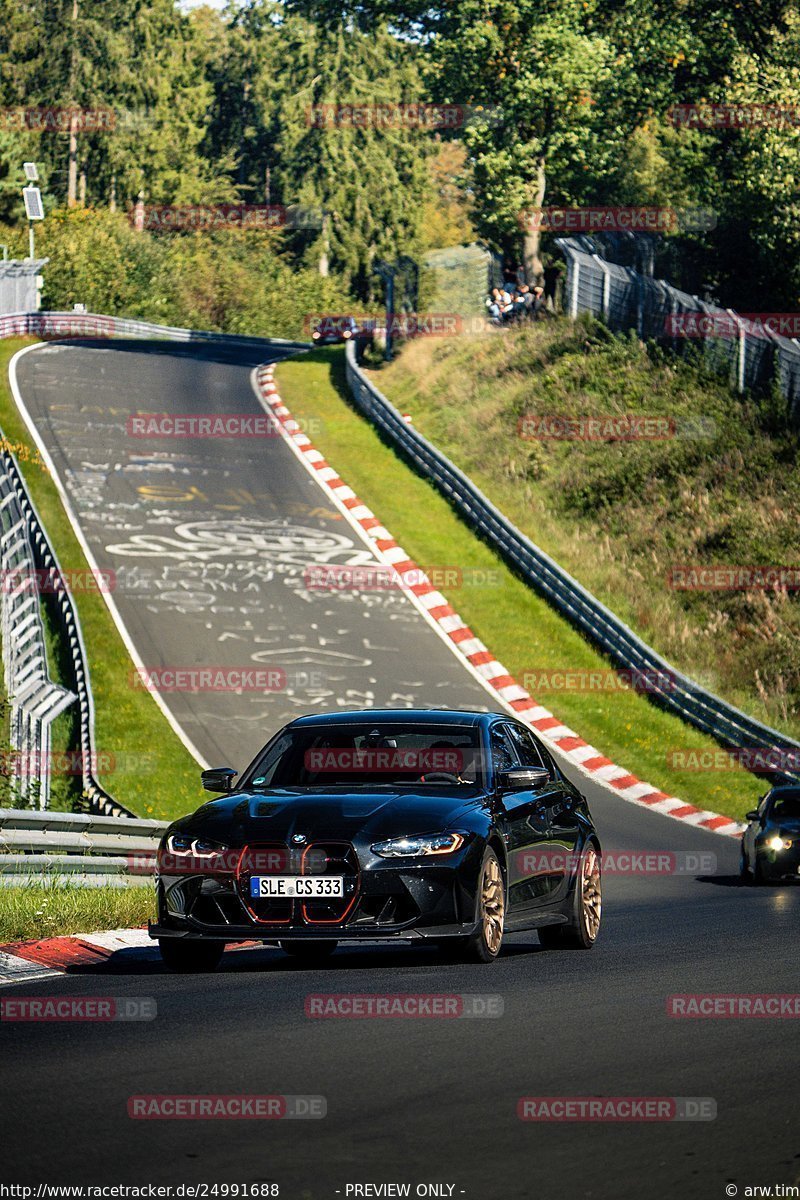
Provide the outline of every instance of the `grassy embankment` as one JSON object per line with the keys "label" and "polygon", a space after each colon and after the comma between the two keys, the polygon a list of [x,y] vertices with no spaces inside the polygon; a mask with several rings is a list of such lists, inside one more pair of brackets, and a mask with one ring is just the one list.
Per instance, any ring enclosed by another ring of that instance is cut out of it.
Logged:
{"label": "grassy embankment", "polygon": [[[380,386],[399,407],[410,412],[417,427],[474,479],[508,517],[674,665],[757,718],[800,739],[800,608],[795,591],[761,589],[681,590],[670,583],[676,567],[797,566],[800,562],[800,476],[797,471],[799,434],[788,430],[781,401],[740,397],[690,363],[648,351],[633,339],[612,337],[600,324],[561,321],[472,338],[417,341],[378,377]],[[517,433],[520,420],[550,416],[594,416],[631,413],[662,417],[674,423],[674,434],[663,439],[626,443],[526,440]]]}
{"label": "grassy embankment", "polygon": [[[276,375],[283,398],[298,419],[317,418],[322,430],[314,442],[346,480],[387,525],[411,556],[423,566],[459,566],[464,574],[464,584],[448,595],[458,612],[517,678],[568,669],[578,672],[609,669],[605,660],[539,597],[523,584],[458,516],[432,487],[413,473],[348,403],[341,350],[328,350],[281,363]],[[698,806],[741,817],[764,788],[756,778],[739,769],[723,773],[676,772],[667,762],[668,749],[712,750],[716,745],[632,691],[538,693],[539,700],[604,753],[647,781]],[[411,410],[418,425],[470,470],[477,482],[521,525],[530,514],[526,503],[505,503],[518,490],[528,497],[529,479],[513,473],[509,493],[492,488],[494,476],[480,470],[464,450],[469,445],[494,463],[494,424],[474,429],[470,395],[483,389],[486,364],[511,351],[502,334],[475,341],[423,342],[413,345],[389,371],[379,372],[380,384],[406,410]],[[433,377],[431,401],[424,400],[417,373],[421,363],[446,364],[453,356],[463,365],[462,396],[457,400],[449,384],[452,362]],[[607,555],[608,551],[576,533],[576,544],[583,554]],[[539,448],[514,439],[511,445],[519,465]],[[443,392],[454,397],[443,418],[437,397]],[[490,396],[499,386],[489,378],[484,382]],[[537,389],[547,374],[542,366],[537,375]],[[576,564],[561,554],[562,563],[574,570]],[[530,381],[520,377],[520,384],[531,393]],[[533,364],[533,344],[526,353]]]}

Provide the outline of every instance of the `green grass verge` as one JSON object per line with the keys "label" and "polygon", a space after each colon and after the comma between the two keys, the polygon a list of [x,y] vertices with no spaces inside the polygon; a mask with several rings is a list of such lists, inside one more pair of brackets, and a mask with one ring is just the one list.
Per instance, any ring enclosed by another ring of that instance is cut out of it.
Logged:
{"label": "green grass verge", "polygon": [[[412,557],[424,567],[455,566],[461,568],[465,582],[447,595],[462,617],[517,679],[532,671],[607,670],[609,665],[578,633],[508,569],[483,541],[459,518],[437,491],[412,471],[349,404],[342,350],[319,351],[280,364],[276,373],[280,392],[296,419],[316,422],[314,442],[343,478],[377,514]],[[637,693],[620,691],[541,694],[536,698],[610,758],[655,786],[699,806],[741,818],[765,788],[759,780],[740,769],[721,772],[674,771],[666,761],[670,749],[713,751],[717,744],[657,708]],[[471,587],[466,581],[474,568]]]}
{"label": "green grass verge", "polygon": [[155,917],[153,888],[145,886],[123,888],[105,887],[83,887],[54,883],[32,883],[17,887],[4,888],[0,897],[0,943],[43,938],[111,929],[140,927]]}
{"label": "green grass verge", "polygon": [[[100,592],[78,591],[74,595],[86,647],[95,702],[95,738],[99,766],[113,765],[113,770],[99,776],[101,783],[124,805],[142,817],[172,818],[196,808],[202,800],[198,765],[173,732],[149,692],[131,688],[132,663]],[[29,342],[17,340],[0,342],[0,426],[18,459],[31,495],[64,572],[88,572],[88,565],[62,504],[54,482],[43,466],[14,402],[8,380],[8,363],[15,352]],[[56,732],[61,742],[70,736],[70,718],[66,717]],[[66,783],[57,785],[58,794],[70,792]]]}

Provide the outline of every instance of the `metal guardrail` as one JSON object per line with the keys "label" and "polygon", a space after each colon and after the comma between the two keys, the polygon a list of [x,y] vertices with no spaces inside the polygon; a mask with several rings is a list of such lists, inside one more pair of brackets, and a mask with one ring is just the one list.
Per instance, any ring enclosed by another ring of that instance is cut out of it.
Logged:
{"label": "metal guardrail", "polygon": [[[462,471],[407,422],[365,374],[356,361],[356,346],[349,342],[346,353],[347,382],[357,407],[422,476],[431,481],[473,528],[512,566],[515,571],[618,666],[641,674],[648,682],[648,698],[728,747],[787,752],[800,762],[800,743],[746,715],[672,667],[605,606],[517,528],[491,502]],[[779,770],[764,772],[775,778],[797,782],[800,772]]]}
{"label": "metal guardrail", "polygon": [[706,365],[717,374],[727,378],[738,392],[765,385],[775,378],[786,401],[789,419],[796,425],[800,420],[800,340],[775,334],[766,327],[755,329],[753,324],[733,311],[721,308],[680,290],[665,281],[645,276],[629,267],[605,260],[592,250],[596,247],[590,237],[556,239],[567,261],[567,277],[564,293],[566,313],[574,320],[580,313],[592,313],[615,331],[634,330],[641,340],[655,340],[677,351],[686,340],[674,330],[683,315],[692,314],[712,329],[693,341],[701,347]]}
{"label": "metal guardrail", "polygon": [[45,809],[50,801],[51,726],[56,717],[77,699],[76,694],[56,684],[49,678],[44,631],[40,611],[33,550],[30,539],[30,528],[16,491],[14,462],[4,449],[0,454],[0,622],[2,630],[2,652],[5,688],[10,710],[9,739],[13,753],[14,791],[22,799]]}
{"label": "metal guardrail", "polygon": [[[126,818],[133,815],[115,800],[97,780],[94,773],[94,704],[83,637],[76,608],[64,581],[57,557],[48,540],[14,457],[5,449],[0,454],[0,465],[9,511],[17,514],[17,528],[20,535],[23,529],[30,555],[26,563],[26,576],[20,586],[15,610],[7,612],[5,588],[3,598],[3,657],[15,658],[24,650],[26,634],[24,624],[35,611],[40,630],[38,581],[46,577],[55,615],[61,628],[69,654],[73,688],[79,707],[81,775],[84,795],[93,811]],[[20,754],[23,765],[28,763],[34,773],[44,736],[49,751],[48,733],[39,734],[36,725],[19,723],[15,737],[13,705],[18,702],[15,692],[16,685],[7,671],[6,681],[12,706],[12,745]],[[39,806],[46,807],[47,793],[45,786],[39,794]],[[40,673],[47,671],[42,639]],[[43,716],[51,712],[50,721],[63,706],[43,710]],[[22,794],[27,797],[33,780],[29,780]],[[38,774],[46,784],[47,770]]]}
{"label": "metal guardrail", "polygon": [[156,851],[168,822],[72,813],[38,812],[27,809],[0,809],[0,888],[44,881],[58,883],[67,882],[86,886],[151,884]]}
{"label": "metal guardrail", "polygon": [[0,338],[36,336],[49,340],[66,339],[79,337],[83,339],[114,337],[151,339],[156,338],[184,343],[197,342],[209,342],[233,346],[249,346],[255,349],[278,346],[300,350],[312,349],[311,343],[275,338],[263,338],[195,330],[158,324],[136,319],[87,313],[45,311],[12,313],[0,316]]}

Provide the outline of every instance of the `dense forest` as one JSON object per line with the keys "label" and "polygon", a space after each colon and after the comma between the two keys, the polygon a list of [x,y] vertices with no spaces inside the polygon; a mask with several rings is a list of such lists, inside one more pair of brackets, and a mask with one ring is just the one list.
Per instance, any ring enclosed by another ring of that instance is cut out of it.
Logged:
{"label": "dense forest", "polygon": [[[45,300],[58,307],[78,299],[118,313],[176,317],[205,326],[255,329],[268,302],[280,332],[298,332],[299,315],[348,301],[375,303],[382,295],[374,264],[479,239],[536,275],[548,261],[549,236],[526,227],[519,214],[542,206],[645,205],[714,210],[713,229],[667,231],[660,246],[673,278],[745,311],[794,309],[800,300],[800,11],[781,0],[666,0],[464,0],[435,7],[417,0],[233,0],[221,11],[202,6],[185,11],[172,0],[0,0],[0,240],[24,255],[27,237],[21,200],[23,160],[39,165],[47,217],[38,231],[37,250],[51,258]],[[312,218],[274,227],[138,232],[135,209],[234,203],[297,207]],[[740,106],[741,120],[717,120],[715,106]],[[345,105],[367,116],[341,118]],[[695,120],[680,116],[692,104]]]}

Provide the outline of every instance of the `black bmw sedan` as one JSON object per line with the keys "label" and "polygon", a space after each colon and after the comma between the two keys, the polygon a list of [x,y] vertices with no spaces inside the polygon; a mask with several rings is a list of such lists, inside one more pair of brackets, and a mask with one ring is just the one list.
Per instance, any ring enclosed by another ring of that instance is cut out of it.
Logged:
{"label": "black bmw sedan", "polygon": [[781,785],[773,788],[761,799],[758,809],[746,814],[747,825],[742,838],[740,872],[744,881],[758,885],[766,883],[800,879],[800,786]]}
{"label": "black bmw sedan", "polygon": [[497,714],[459,711],[376,709],[299,717],[277,732],[233,786],[238,772],[227,766],[202,772],[203,787],[221,795],[169,826],[160,846],[156,873],[158,920],[150,929],[166,964],[176,970],[208,970],[217,965],[226,943],[256,940],[279,944],[288,953],[310,961],[326,958],[340,942],[424,940],[486,964],[498,957],[505,932],[536,929],[543,946],[590,948],[598,935],[601,913],[600,844],[584,797],[562,774],[541,742],[518,720]]}

